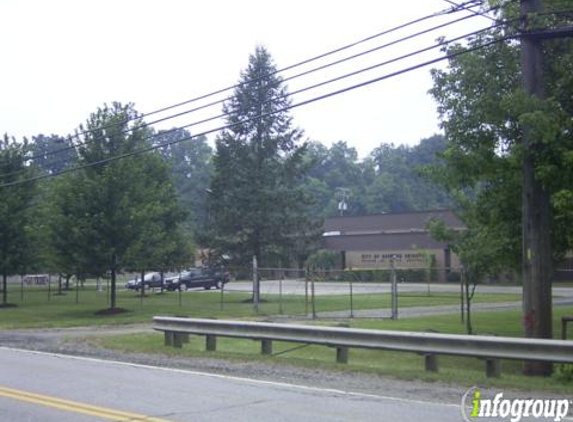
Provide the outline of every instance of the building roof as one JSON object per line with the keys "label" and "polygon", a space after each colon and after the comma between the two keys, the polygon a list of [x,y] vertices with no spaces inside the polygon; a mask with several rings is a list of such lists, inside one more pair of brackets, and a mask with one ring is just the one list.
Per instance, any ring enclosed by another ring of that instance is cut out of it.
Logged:
{"label": "building roof", "polygon": [[465,229],[464,225],[454,214],[451,210],[440,210],[432,211],[382,214],[359,216],[347,216],[327,218],[324,224],[324,246],[329,249],[338,250],[360,250],[364,251],[383,250],[401,250],[410,249],[414,247],[432,249],[446,247],[445,243],[434,240],[429,235],[426,225],[430,219],[442,219],[448,227],[456,229]]}

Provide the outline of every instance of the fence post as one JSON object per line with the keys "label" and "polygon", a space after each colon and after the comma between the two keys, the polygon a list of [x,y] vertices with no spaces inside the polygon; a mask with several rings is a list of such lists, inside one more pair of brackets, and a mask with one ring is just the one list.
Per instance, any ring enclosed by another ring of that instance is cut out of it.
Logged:
{"label": "fence post", "polygon": [[308,316],[309,312],[308,307],[309,299],[308,290],[309,272],[308,268],[306,269],[305,270],[305,316]]}
{"label": "fence post", "polygon": [[349,280],[350,294],[350,317],[353,318],[354,318],[353,305],[353,287],[352,276]]}
{"label": "fence post", "polygon": [[311,281],[311,296],[312,314],[312,318],[315,319],[317,318],[316,308],[315,299],[315,286],[314,277]]}
{"label": "fence post", "polygon": [[257,314],[259,311],[259,291],[260,285],[259,287],[258,267],[257,256],[253,255],[252,263],[253,267],[253,300],[254,308]]}
{"label": "fence post", "polygon": [[20,294],[21,298],[21,302],[25,301],[24,300],[24,275],[21,275],[21,290]]}
{"label": "fence post", "polygon": [[282,267],[282,262],[280,263],[279,274],[279,314],[283,315],[283,295],[282,286],[284,275],[284,271]]}
{"label": "fence post", "polygon": [[52,301],[51,300],[51,274],[48,274],[48,302]]}
{"label": "fence post", "polygon": [[224,297],[225,283],[221,282],[220,289],[220,310],[223,311],[224,309]]}
{"label": "fence post", "polygon": [[461,313],[461,322],[463,323],[465,322],[465,318],[464,303],[465,302],[464,297],[464,270],[462,267],[460,270],[460,293]]}
{"label": "fence post", "polygon": [[391,320],[398,320],[398,307],[397,286],[397,282],[395,266],[395,256],[392,256],[390,261],[391,271]]}

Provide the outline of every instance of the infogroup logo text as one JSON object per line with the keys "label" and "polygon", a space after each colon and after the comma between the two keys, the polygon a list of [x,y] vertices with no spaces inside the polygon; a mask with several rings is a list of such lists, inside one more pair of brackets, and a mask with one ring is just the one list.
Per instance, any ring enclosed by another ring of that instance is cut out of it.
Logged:
{"label": "infogroup logo text", "polygon": [[504,392],[493,393],[489,394],[489,398],[485,398],[482,391],[477,387],[472,387],[462,396],[461,409],[463,420],[467,422],[482,420],[485,418],[499,418],[513,422],[519,422],[524,418],[532,418],[558,422],[562,421],[569,413],[570,408],[572,404],[571,400],[565,399],[534,399],[530,398],[526,399],[514,399],[504,398]]}

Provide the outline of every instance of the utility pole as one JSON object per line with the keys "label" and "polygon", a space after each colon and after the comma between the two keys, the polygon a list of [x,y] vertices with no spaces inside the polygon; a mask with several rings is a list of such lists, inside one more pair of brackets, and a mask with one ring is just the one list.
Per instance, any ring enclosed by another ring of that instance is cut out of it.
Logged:
{"label": "utility pole", "polygon": [[[552,298],[551,293],[553,277],[553,264],[550,196],[535,175],[535,156],[545,148],[539,140],[534,139],[532,127],[525,127],[523,135],[523,155],[522,231],[523,239],[522,251],[523,313],[524,336],[530,338],[552,338]],[[520,7],[522,26],[521,49],[521,61],[524,91],[539,100],[545,97],[543,70],[542,38],[528,34],[530,17],[542,10],[541,0],[521,0]],[[523,368],[524,374],[549,376],[552,372],[552,364],[541,362],[525,362]]]}
{"label": "utility pole", "polygon": [[350,193],[350,189],[349,188],[337,187],[336,189],[339,200],[338,209],[340,213],[340,216],[343,216],[345,211],[348,209],[347,201]]}

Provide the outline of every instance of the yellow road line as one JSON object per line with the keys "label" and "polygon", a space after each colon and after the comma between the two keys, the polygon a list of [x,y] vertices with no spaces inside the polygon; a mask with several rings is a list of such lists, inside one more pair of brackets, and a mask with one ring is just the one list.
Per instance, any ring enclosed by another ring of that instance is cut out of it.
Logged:
{"label": "yellow road line", "polygon": [[168,420],[154,417],[111,409],[63,399],[51,396],[43,395],[15,389],[0,386],[0,397],[5,397],[36,404],[55,408],[67,411],[89,415],[105,419],[121,422],[170,422]]}

